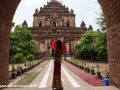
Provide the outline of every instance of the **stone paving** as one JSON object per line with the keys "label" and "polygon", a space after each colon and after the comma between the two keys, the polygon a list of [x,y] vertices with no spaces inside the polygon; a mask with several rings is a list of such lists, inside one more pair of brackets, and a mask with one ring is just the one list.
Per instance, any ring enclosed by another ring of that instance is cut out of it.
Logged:
{"label": "stone paving", "polygon": [[[52,90],[51,87],[52,80],[53,74],[53,60],[51,60],[47,63],[48,62],[43,62],[45,65],[46,63],[46,65],[39,75],[29,84],[32,85],[36,83],[36,87],[28,88],[6,88],[2,90]],[[65,69],[68,74],[72,77],[79,86],[80,87],[77,87],[73,86],[69,79],[63,71],[63,69],[61,71],[61,75],[62,81],[64,88],[64,90],[120,90],[112,86],[106,87],[101,86],[103,87],[97,87],[91,86],[91,85],[87,83],[76,75],[63,64],[62,63],[62,68],[63,68]],[[50,63],[51,64],[51,68],[48,79],[47,80],[46,87],[42,88],[40,86],[41,81],[45,75],[47,70],[50,68],[49,65],[50,67]]]}
{"label": "stone paving", "polygon": [[[105,87],[103,86],[99,87],[95,87],[88,86],[84,87],[78,87],[74,88],[76,87],[68,88],[70,87],[63,89],[66,90],[120,90],[120,89],[117,88],[113,86]],[[43,89],[35,88],[19,88],[15,89],[17,88],[12,89],[14,88],[10,88],[8,89],[3,89],[6,90],[53,90],[50,88],[41,88]]]}
{"label": "stone paving", "polygon": [[95,77],[90,74],[85,72],[80,69],[65,61],[64,62],[65,66],[74,72],[78,77],[82,79],[86,82],[93,86],[104,86],[104,83]]}
{"label": "stone paving", "polygon": [[[44,60],[46,61],[41,62],[38,66],[31,70],[23,74],[22,74],[16,78],[15,79],[9,79],[9,85],[10,83],[15,84],[23,78],[33,71],[37,70],[37,72],[40,72],[48,62],[48,60]],[[9,77],[11,78],[11,73],[8,74],[10,74]]]}
{"label": "stone paving", "polygon": [[[77,76],[71,71],[67,68],[66,68],[64,64],[62,64],[62,66],[74,79],[80,86],[90,86],[90,85],[81,79]],[[31,84],[32,85],[35,83],[40,84],[41,81],[47,70],[49,66],[50,62],[49,62],[39,75],[37,76]],[[62,81],[64,88],[73,87],[72,85],[63,71],[62,69],[61,71],[61,75]],[[53,75],[53,63],[52,66],[52,70],[51,68],[50,72],[47,83],[46,85],[48,86],[45,86],[50,88],[51,86]],[[38,84],[38,86],[39,86],[39,85]]]}

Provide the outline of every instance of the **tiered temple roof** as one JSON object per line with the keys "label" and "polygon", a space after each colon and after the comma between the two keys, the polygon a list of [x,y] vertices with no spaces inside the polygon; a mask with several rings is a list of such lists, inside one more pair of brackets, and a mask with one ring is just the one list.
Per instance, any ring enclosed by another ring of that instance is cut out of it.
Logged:
{"label": "tiered temple roof", "polygon": [[[26,26],[30,32],[33,34],[34,38],[34,39],[40,50],[40,55],[47,55],[49,56],[51,52],[50,49],[50,42],[51,40],[57,38],[55,39],[60,39],[65,42],[68,49],[66,55],[68,55],[68,56],[74,53],[74,46],[76,42],[78,42],[82,35],[83,34],[87,31],[87,29],[86,25],[84,21],[81,22],[80,27],[76,27],[75,22],[75,15],[73,10],[72,8],[69,12],[69,8],[64,5],[62,5],[62,3],[56,0],[51,0],[51,1],[47,3],[47,5],[42,6],[44,7],[40,7],[40,10],[36,9],[34,14],[33,15],[34,20],[33,21],[33,27],[27,27],[27,21],[24,21],[23,25]],[[89,26],[89,29],[92,29],[92,26]]]}

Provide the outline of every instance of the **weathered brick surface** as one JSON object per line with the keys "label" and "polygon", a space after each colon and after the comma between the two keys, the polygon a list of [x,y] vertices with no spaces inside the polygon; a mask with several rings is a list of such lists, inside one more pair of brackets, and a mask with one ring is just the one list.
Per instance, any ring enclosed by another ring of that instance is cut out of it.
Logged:
{"label": "weathered brick surface", "polygon": [[110,80],[110,84],[115,86],[119,88],[120,88],[120,0],[98,0],[101,5],[105,16],[107,27],[107,42],[108,54],[109,64],[109,68],[110,72],[109,70]]}
{"label": "weathered brick surface", "polygon": [[7,85],[8,83],[8,72],[9,56],[9,44],[10,46],[9,42],[10,44],[9,40],[11,25],[11,21],[12,23],[13,16],[18,5],[20,1],[21,0],[8,0],[10,1],[6,0],[1,0],[0,3],[0,85]]}
{"label": "weathered brick surface", "polygon": [[[120,0],[98,0],[100,4],[101,5],[105,16],[107,27],[107,35],[108,53],[109,64],[110,74],[110,84],[113,85],[114,85],[120,88],[120,56],[120,10]],[[0,35],[0,85],[9,83],[8,82],[8,66],[9,48],[9,39],[10,25],[15,11],[20,1],[21,0],[1,0],[0,3]]]}
{"label": "weathered brick surface", "polygon": [[3,85],[8,83],[8,58],[9,50],[8,52],[9,46],[9,31],[4,31],[8,29],[8,27],[2,24],[0,24],[1,29],[0,38],[0,86],[2,84]]}

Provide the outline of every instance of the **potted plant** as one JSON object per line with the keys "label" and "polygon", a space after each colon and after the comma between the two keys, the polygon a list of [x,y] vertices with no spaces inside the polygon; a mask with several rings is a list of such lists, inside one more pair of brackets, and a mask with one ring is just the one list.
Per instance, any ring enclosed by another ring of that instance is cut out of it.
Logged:
{"label": "potted plant", "polygon": [[82,64],[81,69],[84,70],[84,68],[83,63],[84,65],[83,61]]}
{"label": "potted plant", "polygon": [[20,66],[21,74],[24,74],[24,70],[23,70],[22,66]]}
{"label": "potted plant", "polygon": [[100,79],[102,79],[101,72],[99,70],[99,65],[98,62],[96,66],[97,70],[97,77]]}
{"label": "potted plant", "polygon": [[109,78],[109,73],[107,69],[106,72],[106,78]]}
{"label": "potted plant", "polygon": [[103,79],[102,78],[101,72],[97,72],[97,76],[99,79]]}
{"label": "potted plant", "polygon": [[12,77],[10,78],[15,79],[16,77],[16,76],[14,64],[14,56],[12,59],[12,75],[11,73]]}
{"label": "potted plant", "polygon": [[16,50],[14,46],[14,45],[11,44],[12,47],[10,47],[10,58],[12,61],[12,69],[11,78],[14,79],[16,78],[16,76],[14,64],[15,63],[14,56],[16,52]]}
{"label": "potted plant", "polygon": [[87,67],[87,72],[90,73],[90,69],[88,64]]}
{"label": "potted plant", "polygon": [[15,67],[12,67],[12,75],[11,73],[12,77],[10,78],[15,79],[16,78]]}
{"label": "potted plant", "polygon": [[29,65],[27,68],[27,71],[31,70],[30,69]]}
{"label": "potted plant", "polygon": [[32,63],[34,56],[32,54],[28,54],[27,56],[27,60],[29,61],[30,68],[29,66],[30,71],[32,68]]}
{"label": "potted plant", "polygon": [[88,66],[87,71],[89,74],[90,72],[90,68]]}
{"label": "potted plant", "polygon": [[21,67],[17,66],[17,76],[20,76],[20,68]]}
{"label": "potted plant", "polygon": [[86,62],[85,64],[85,71],[87,71]]}
{"label": "potted plant", "polygon": [[19,71],[21,71],[20,67],[20,63],[24,62],[23,61],[23,54],[22,53],[18,53],[14,55],[14,59],[18,65],[17,68],[17,76],[20,76],[21,72]]}
{"label": "potted plant", "polygon": [[78,62],[78,68],[80,68],[80,62]]}
{"label": "potted plant", "polygon": [[82,69],[82,65],[80,64],[79,68]]}
{"label": "potted plant", "polygon": [[27,70],[26,65],[27,67],[26,61],[24,65],[25,66],[24,71],[27,72]]}
{"label": "potted plant", "polygon": [[76,62],[76,67],[78,67],[78,62]]}
{"label": "potted plant", "polygon": [[91,74],[94,75],[95,75],[94,68],[95,67],[91,67]]}

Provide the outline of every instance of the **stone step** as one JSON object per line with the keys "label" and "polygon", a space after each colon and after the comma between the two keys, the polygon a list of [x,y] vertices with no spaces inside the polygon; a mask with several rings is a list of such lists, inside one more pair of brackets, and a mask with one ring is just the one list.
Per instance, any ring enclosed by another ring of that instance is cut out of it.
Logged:
{"label": "stone step", "polygon": [[[120,90],[120,89],[117,88],[113,86],[105,86],[95,87],[91,86],[88,86],[84,87],[77,87],[79,88],[75,87],[69,88],[65,88],[62,90]],[[5,88],[2,90],[53,90],[50,88]]]}

